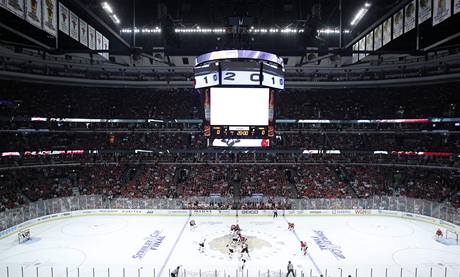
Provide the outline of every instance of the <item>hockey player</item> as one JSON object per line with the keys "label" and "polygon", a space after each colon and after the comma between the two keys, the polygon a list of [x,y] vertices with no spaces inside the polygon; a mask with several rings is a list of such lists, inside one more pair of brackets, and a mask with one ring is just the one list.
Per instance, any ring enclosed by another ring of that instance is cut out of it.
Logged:
{"label": "hockey player", "polygon": [[273,215],[273,218],[277,218],[278,216],[278,212],[275,208]]}
{"label": "hockey player", "polygon": [[290,231],[294,231],[295,225],[296,224],[292,223],[288,222],[288,230]]}
{"label": "hockey player", "polygon": [[195,220],[191,219],[193,220],[190,220],[189,224],[190,228],[190,230],[195,230],[196,228],[196,224]]}
{"label": "hockey player", "polygon": [[308,247],[306,242],[301,241],[300,244],[301,242],[301,251],[303,252],[304,256],[306,255]]}
{"label": "hockey player", "polygon": [[204,238],[199,244],[199,251],[200,253],[204,253],[204,248],[206,239]]}
{"label": "hockey player", "polygon": [[249,259],[250,257],[248,249],[248,245],[247,243],[243,243],[241,247],[242,247],[241,253],[241,257],[242,259],[245,252],[248,257]]}
{"label": "hockey player", "polygon": [[240,233],[238,236],[239,236],[239,242],[243,243],[247,241],[247,238]]}
{"label": "hockey player", "polygon": [[234,253],[234,249],[232,245],[231,244],[227,244],[226,246],[228,249],[229,258],[232,259]]}
{"label": "hockey player", "polygon": [[239,269],[244,273],[244,271],[246,264],[246,260],[245,259],[241,259],[241,264]]}
{"label": "hockey player", "polygon": [[439,239],[443,237],[443,233],[441,229],[438,228],[437,232],[436,230],[436,235],[437,239]]}
{"label": "hockey player", "polygon": [[239,235],[235,232],[232,237],[232,242],[233,244],[237,244],[239,240]]}

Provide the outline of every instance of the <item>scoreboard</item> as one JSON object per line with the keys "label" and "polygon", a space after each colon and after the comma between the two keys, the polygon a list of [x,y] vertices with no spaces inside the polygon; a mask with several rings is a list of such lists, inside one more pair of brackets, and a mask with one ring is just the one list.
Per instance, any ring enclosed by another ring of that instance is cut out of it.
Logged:
{"label": "scoreboard", "polygon": [[[210,140],[243,139],[260,140],[262,145],[267,146],[267,140],[274,137],[274,109],[276,92],[284,89],[284,78],[285,72],[283,60],[275,55],[266,52],[247,50],[229,50],[209,53],[197,57],[194,71],[195,75],[194,87],[202,92],[205,112],[204,131],[205,136]],[[242,145],[258,145],[258,143],[242,143]],[[234,140],[231,145],[235,145]]]}

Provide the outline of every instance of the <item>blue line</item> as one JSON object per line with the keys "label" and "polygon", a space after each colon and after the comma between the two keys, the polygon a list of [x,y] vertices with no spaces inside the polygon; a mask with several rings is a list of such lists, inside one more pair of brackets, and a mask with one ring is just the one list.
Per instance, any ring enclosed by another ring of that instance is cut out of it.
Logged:
{"label": "blue line", "polygon": [[176,240],[173,245],[170,252],[169,253],[167,257],[158,274],[158,277],[162,277],[161,276],[165,267],[169,260],[177,245],[181,237],[182,236],[185,229],[190,218],[190,216],[188,216],[186,221]]}
{"label": "blue line", "polygon": [[[319,267],[316,263],[313,258],[310,254],[311,253],[307,252],[307,255],[310,260],[314,266],[318,274],[322,275],[322,273]],[[294,229],[293,232],[299,242],[302,240],[300,238]],[[287,223],[289,223],[284,215],[283,217]]]}

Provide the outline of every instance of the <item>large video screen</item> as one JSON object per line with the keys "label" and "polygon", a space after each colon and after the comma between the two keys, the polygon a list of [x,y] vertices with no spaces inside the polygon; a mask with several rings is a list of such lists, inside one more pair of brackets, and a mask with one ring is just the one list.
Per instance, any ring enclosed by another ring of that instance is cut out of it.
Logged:
{"label": "large video screen", "polygon": [[214,126],[269,126],[269,107],[270,97],[269,88],[234,88],[212,87],[210,93],[210,123]]}

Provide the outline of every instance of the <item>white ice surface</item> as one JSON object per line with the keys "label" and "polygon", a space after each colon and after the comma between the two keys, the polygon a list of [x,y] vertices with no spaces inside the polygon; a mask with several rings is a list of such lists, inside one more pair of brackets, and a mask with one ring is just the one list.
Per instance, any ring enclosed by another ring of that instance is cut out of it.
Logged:
{"label": "white ice surface", "polygon": [[[228,255],[212,248],[208,243],[229,233],[229,226],[237,221],[236,217],[193,217],[198,225],[197,230],[189,230],[188,217],[138,216],[88,216],[67,218],[40,224],[31,228],[32,240],[23,244],[18,244],[16,235],[0,240],[0,276],[17,276],[21,276],[21,266],[25,276],[39,276],[66,276],[66,266],[69,276],[93,276],[93,266],[95,276],[123,276],[123,266],[126,276],[169,276],[169,270],[181,265],[183,276],[198,276],[201,268],[201,276],[215,276],[215,268],[219,276],[236,276],[240,260],[236,254],[231,260]],[[402,276],[413,276],[428,276],[443,277],[447,267],[447,277],[460,277],[460,246],[441,244],[433,238],[437,226],[417,221],[397,218],[370,216],[350,217],[304,217],[278,218],[249,216],[237,218],[243,234],[250,237],[250,257],[243,275],[256,276],[267,276],[267,270],[271,271],[270,276],[285,276],[287,262],[291,260],[299,274],[302,270],[306,276],[317,276],[321,273],[328,276],[358,276],[367,277],[374,276]],[[313,238],[315,230],[323,232],[324,236],[344,255],[344,259],[337,258],[327,249],[321,250]],[[133,257],[156,230],[165,237],[155,250],[148,250],[142,259]],[[299,239],[308,241],[308,256],[301,255]],[[198,252],[198,243],[206,237],[205,253]],[[295,232],[287,231],[287,220],[296,224]],[[259,243],[257,249],[251,249],[251,241]]]}

